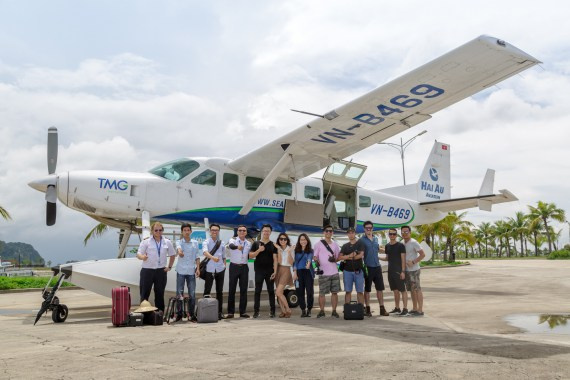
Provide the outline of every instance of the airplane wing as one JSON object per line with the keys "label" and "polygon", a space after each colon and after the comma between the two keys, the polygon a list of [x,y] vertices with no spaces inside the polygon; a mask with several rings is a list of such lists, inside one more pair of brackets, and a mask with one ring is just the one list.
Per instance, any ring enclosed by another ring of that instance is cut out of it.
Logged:
{"label": "airplane wing", "polygon": [[499,190],[499,194],[482,195],[470,197],[452,199],[437,201],[421,202],[420,206],[430,210],[435,210],[443,212],[447,212],[478,207],[482,210],[491,211],[491,206],[494,204],[509,202],[518,200],[518,198],[508,190]]}
{"label": "airplane wing", "polygon": [[[309,175],[337,161],[387,139],[430,118],[432,114],[541,62],[504,41],[488,36],[481,36],[448,53],[346,104],[336,108],[324,115],[257,149],[231,161],[229,167],[246,175],[266,178],[271,171],[272,179],[280,177],[295,180]],[[280,171],[273,170],[279,162]]]}

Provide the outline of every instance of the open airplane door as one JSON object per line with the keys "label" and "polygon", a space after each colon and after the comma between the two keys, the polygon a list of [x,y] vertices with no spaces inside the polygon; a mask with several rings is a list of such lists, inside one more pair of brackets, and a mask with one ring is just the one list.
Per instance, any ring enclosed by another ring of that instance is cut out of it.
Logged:
{"label": "open airplane door", "polygon": [[356,188],[359,181],[367,169],[367,166],[347,161],[341,160],[328,166],[323,176],[324,206],[324,224],[330,224],[336,229],[345,230],[350,227],[355,227],[357,205],[356,204]]}

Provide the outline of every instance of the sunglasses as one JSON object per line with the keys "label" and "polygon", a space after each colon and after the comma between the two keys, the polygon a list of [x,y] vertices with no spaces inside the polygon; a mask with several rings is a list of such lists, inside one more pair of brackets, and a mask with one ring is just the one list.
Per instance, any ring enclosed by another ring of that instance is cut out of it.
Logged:
{"label": "sunglasses", "polygon": [[247,230],[243,229],[239,229],[236,231],[241,232],[247,232]]}
{"label": "sunglasses", "polygon": [[389,233],[390,236],[395,236],[398,234],[396,233]]}
{"label": "sunglasses", "polygon": [[154,229],[154,232],[163,232],[163,229]]}
{"label": "sunglasses", "polygon": [[323,232],[327,233],[331,233],[334,231],[332,230],[326,230]]}
{"label": "sunglasses", "polygon": [[210,232],[218,232],[221,230],[217,229],[214,229],[210,230]]}
{"label": "sunglasses", "polygon": [[401,231],[402,234],[407,234],[410,232],[408,231]]}
{"label": "sunglasses", "polygon": [[282,238],[284,237],[278,239],[281,241],[287,241],[287,238]]}

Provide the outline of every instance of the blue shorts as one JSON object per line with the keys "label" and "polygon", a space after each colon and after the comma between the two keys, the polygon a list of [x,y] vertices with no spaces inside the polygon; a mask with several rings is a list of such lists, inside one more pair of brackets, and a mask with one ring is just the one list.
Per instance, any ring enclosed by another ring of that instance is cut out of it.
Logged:
{"label": "blue shorts", "polygon": [[362,270],[360,270],[356,272],[347,271],[343,271],[343,276],[345,292],[349,293],[352,292],[353,284],[355,284],[357,294],[364,292],[364,275]]}

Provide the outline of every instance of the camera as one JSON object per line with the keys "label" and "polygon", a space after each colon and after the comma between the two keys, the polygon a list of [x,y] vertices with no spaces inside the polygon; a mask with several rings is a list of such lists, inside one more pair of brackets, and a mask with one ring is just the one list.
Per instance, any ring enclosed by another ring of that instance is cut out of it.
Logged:
{"label": "camera", "polygon": [[336,263],[336,258],[334,256],[330,256],[328,259],[328,261],[332,263]]}
{"label": "camera", "polygon": [[318,275],[323,275],[324,273],[325,272],[321,269],[319,268],[315,270],[315,274]]}

